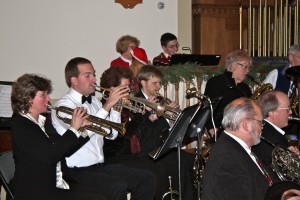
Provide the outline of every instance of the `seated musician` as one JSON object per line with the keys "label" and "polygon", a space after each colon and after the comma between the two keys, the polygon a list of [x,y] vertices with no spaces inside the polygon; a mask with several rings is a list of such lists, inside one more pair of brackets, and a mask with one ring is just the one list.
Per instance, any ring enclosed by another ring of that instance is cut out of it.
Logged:
{"label": "seated musician", "polygon": [[[162,144],[164,138],[168,135],[168,131],[172,122],[164,116],[157,117],[155,109],[150,112],[148,112],[144,115],[139,114],[135,114],[130,124],[129,131],[136,135],[139,141],[141,148],[140,154],[145,154],[150,151],[154,149]],[[140,70],[137,77],[140,90],[135,96],[140,98],[144,98],[151,102],[156,101],[162,100],[162,97],[158,96],[158,92],[161,86],[161,79],[163,76],[162,72],[157,67],[150,65],[144,65]],[[192,185],[192,175],[191,175],[194,159],[194,155],[181,150],[181,173],[182,195],[183,199],[192,199],[193,194]],[[157,162],[162,162],[167,167],[168,171],[174,180],[174,187],[178,192],[178,176],[177,149],[173,149],[163,157],[159,158]],[[167,105],[174,108],[178,108],[178,104],[174,101]],[[170,115],[171,113],[165,113]]]}
{"label": "seated musician", "polygon": [[[243,82],[250,69],[250,67],[252,64],[252,59],[245,51],[241,50],[236,50],[231,52],[226,56],[225,65],[226,71],[222,74],[216,76],[209,79],[207,82],[204,94],[205,95],[211,98],[223,97],[220,103],[214,112],[213,118],[217,129],[220,128],[223,115],[223,111],[226,105],[227,105],[232,101],[240,97],[251,97],[251,91],[249,86]],[[209,121],[206,126],[212,136],[215,134],[213,124]]]}
{"label": "seated musician", "polygon": [[120,57],[117,58],[112,61],[111,60],[110,67],[114,67],[118,66],[126,68],[130,69],[129,68],[132,63],[133,59],[133,57],[130,52],[131,52],[132,49],[136,47],[139,47],[140,43],[140,41],[135,37],[128,35],[124,35],[117,40],[116,45],[116,51],[121,54]]}
{"label": "seated musician", "polygon": [[282,92],[274,90],[276,91],[265,92],[260,98],[258,102],[261,107],[264,119],[266,122],[262,131],[262,137],[266,139],[261,141],[260,143],[252,148],[255,153],[266,166],[271,170],[272,160],[272,152],[274,148],[273,145],[282,147],[282,148],[291,150],[293,152],[298,156],[300,156],[299,150],[295,146],[290,146],[286,137],[285,136],[285,132],[281,129],[288,125],[288,119],[292,112],[290,106],[290,102],[287,95]]}
{"label": "seated musician", "polygon": [[208,161],[205,167],[203,182],[203,190],[201,199],[217,200],[221,199],[226,200],[239,199],[256,200],[263,199],[268,188],[272,183],[272,179],[268,176],[268,172],[251,151],[251,147],[260,142],[260,134],[263,127],[263,116],[259,105],[252,100],[243,97],[233,101],[224,108],[224,117],[222,123],[225,129],[224,133],[222,133],[212,148]]}
{"label": "seated musician", "polygon": [[52,85],[50,80],[42,76],[33,74],[24,74],[13,83],[11,98],[12,108],[14,112],[12,124],[12,132],[13,152],[15,163],[15,171],[14,178],[11,183],[14,195],[14,199],[47,200],[60,200],[71,199],[78,200],[87,199],[94,200],[107,199],[97,191],[90,192],[78,191],[72,187],[69,187],[68,183],[64,181],[60,175],[60,160],[78,149],[78,147],[86,143],[90,139],[82,134],[76,132],[79,128],[90,124],[85,120],[88,115],[85,115],[86,111],[80,108],[75,108],[72,117],[70,128],[65,130],[64,136],[60,136],[53,127],[50,120],[40,114],[48,112],[47,105],[50,100],[49,94],[52,92]]}
{"label": "seated musician", "polygon": [[161,46],[163,50],[163,52],[159,55],[153,59],[153,65],[156,66],[169,66],[172,55],[176,53],[178,51],[179,45],[177,39],[177,38],[174,34],[170,33],[165,33],[161,36],[160,40]]}
{"label": "seated musician", "polygon": [[[104,163],[103,146],[103,136],[94,132],[85,130],[90,138],[88,142],[72,155],[66,158],[63,164],[63,173],[66,180],[72,183],[76,183],[81,185],[83,190],[100,190],[108,191],[107,193],[113,196],[113,199],[125,199],[129,190],[133,199],[153,199],[156,185],[156,180],[155,175],[151,172],[146,170],[136,169],[123,165],[108,164]],[[88,114],[115,122],[120,122],[121,119],[120,114],[111,108],[122,98],[128,95],[129,87],[120,86],[113,89],[110,94],[106,103],[102,105],[100,101],[95,96],[91,96],[95,91],[94,85],[96,80],[94,67],[90,61],[84,58],[77,57],[70,60],[65,67],[65,75],[67,84],[70,88],[69,92],[56,103],[56,107],[65,106],[70,108],[81,107],[86,109]],[[59,119],[54,111],[52,114],[52,122],[58,133],[62,135],[69,126]],[[117,130],[104,128],[109,133],[105,138],[115,139],[118,134]],[[104,125],[100,123],[99,126]],[[105,125],[109,127],[110,124]]]}

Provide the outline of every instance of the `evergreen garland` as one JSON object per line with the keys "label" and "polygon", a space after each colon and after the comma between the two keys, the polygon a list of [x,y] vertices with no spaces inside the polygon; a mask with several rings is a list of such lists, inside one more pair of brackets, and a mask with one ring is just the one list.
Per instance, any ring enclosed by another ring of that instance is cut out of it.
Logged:
{"label": "evergreen garland", "polygon": [[[225,70],[226,69],[222,66],[199,66],[198,64],[194,63],[187,63],[183,64],[179,64],[171,66],[162,66],[158,68],[163,72],[164,76],[161,81],[162,81],[162,85],[170,83],[171,84],[173,84],[181,82],[186,82],[186,80],[190,81],[196,78],[203,80],[203,79],[207,80],[212,77],[216,75],[222,74]],[[277,64],[261,63],[263,64],[256,65],[251,67],[250,71],[248,74],[258,81],[263,81],[268,73],[272,70],[280,66],[282,66],[282,64]],[[247,79],[244,81],[248,84],[249,84],[249,80]],[[190,83],[193,84],[193,82]]]}

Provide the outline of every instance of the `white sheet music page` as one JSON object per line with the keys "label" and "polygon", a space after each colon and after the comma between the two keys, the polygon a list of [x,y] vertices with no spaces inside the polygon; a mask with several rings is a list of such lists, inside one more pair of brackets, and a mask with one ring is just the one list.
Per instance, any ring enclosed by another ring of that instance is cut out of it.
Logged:
{"label": "white sheet music page", "polygon": [[11,96],[12,86],[10,85],[6,85],[0,84],[0,117],[5,117],[10,118],[12,116],[13,112],[11,106]]}

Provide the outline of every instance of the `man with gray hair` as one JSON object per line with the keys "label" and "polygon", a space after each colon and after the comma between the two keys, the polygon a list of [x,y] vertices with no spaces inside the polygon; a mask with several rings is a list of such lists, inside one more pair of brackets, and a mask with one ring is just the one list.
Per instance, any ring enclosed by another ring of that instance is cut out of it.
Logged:
{"label": "man with gray hair", "polygon": [[266,191],[272,182],[266,170],[251,151],[251,147],[259,143],[260,141],[260,136],[263,125],[263,118],[261,110],[258,104],[247,98],[238,98],[226,106],[224,110],[224,116],[222,122],[222,124],[225,129],[224,133],[219,138],[213,147],[206,166],[205,169],[203,185],[203,193],[201,199],[206,200],[214,200],[221,199],[225,200],[238,199],[246,199],[250,200],[255,199],[263,199]]}
{"label": "man with gray hair", "polygon": [[271,83],[273,87],[275,90],[279,90],[287,94],[289,98],[292,98],[293,90],[293,82],[290,78],[286,76],[286,70],[291,67],[300,65],[300,46],[298,43],[297,45],[293,45],[289,48],[288,53],[288,57],[289,63],[284,66],[282,66],[271,71],[267,76],[263,83]]}
{"label": "man with gray hair", "polygon": [[292,112],[290,106],[290,102],[287,95],[280,91],[273,91],[267,92],[262,95],[258,102],[261,107],[265,123],[264,130],[263,128],[262,134],[263,138],[266,138],[262,142],[255,146],[254,146],[252,150],[271,172],[272,156],[272,152],[274,148],[271,144],[281,147],[285,149],[289,149],[297,155],[300,156],[299,150],[295,147],[289,145],[288,141],[285,136],[285,132],[281,129],[288,125],[288,119]]}

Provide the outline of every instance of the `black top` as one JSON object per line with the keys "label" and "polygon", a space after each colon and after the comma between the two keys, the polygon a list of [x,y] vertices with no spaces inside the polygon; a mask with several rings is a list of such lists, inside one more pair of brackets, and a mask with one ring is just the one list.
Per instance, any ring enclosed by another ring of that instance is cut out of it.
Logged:
{"label": "black top", "polygon": [[40,127],[29,119],[18,114],[15,114],[13,118],[12,127],[12,134],[13,152],[15,163],[15,174],[12,183],[14,193],[16,199],[55,199],[56,190],[56,164],[71,154],[78,149],[89,140],[89,137],[85,138],[78,138],[71,130],[67,130],[66,133],[61,136],[56,132],[50,121],[46,120],[45,127],[46,132],[49,137],[49,139]]}
{"label": "black top", "polygon": [[205,170],[203,184],[203,194],[201,199],[210,200],[220,200],[218,199],[227,200],[237,199],[250,200],[263,200],[266,192],[269,186],[268,181],[250,156],[241,145],[227,134],[223,133],[219,138],[212,148]]}
{"label": "black top", "polygon": [[[246,84],[242,82],[238,84],[237,85],[232,77],[232,73],[227,71],[224,72],[226,73],[210,78],[207,82],[204,94],[212,99],[214,98],[223,97],[221,101],[217,107],[214,112],[214,117],[216,128],[220,128],[223,117],[223,111],[226,106],[227,105],[232,101],[238,98],[243,97],[251,97],[252,94],[249,86]],[[212,123],[208,121],[207,128],[209,129],[213,128]]]}

